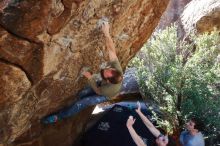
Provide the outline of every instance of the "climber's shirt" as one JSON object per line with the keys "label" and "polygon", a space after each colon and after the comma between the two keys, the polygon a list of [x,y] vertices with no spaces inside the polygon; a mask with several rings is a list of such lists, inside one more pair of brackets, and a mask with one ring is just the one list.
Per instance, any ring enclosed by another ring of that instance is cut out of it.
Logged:
{"label": "climber's shirt", "polygon": [[[100,95],[102,95],[108,97],[110,99],[116,96],[120,91],[122,84],[122,82],[121,82],[117,84],[113,84],[109,83],[102,79],[101,78],[100,72],[99,74],[93,74],[92,78],[89,79],[89,83],[92,88],[96,87],[100,89]],[[123,72],[120,64],[118,60],[119,59],[115,59],[117,60],[111,61],[108,63],[108,67],[109,67],[113,68],[117,70],[123,74]]]}

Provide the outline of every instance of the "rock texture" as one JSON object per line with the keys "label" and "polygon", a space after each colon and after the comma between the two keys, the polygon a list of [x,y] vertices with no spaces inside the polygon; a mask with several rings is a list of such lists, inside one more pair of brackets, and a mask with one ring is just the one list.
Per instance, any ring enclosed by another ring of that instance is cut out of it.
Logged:
{"label": "rock texture", "polygon": [[[92,108],[86,112],[84,111],[75,117],[68,120],[70,122],[63,122],[60,126],[55,125],[51,129],[40,125],[39,120],[43,117],[77,100],[75,94],[85,85],[86,80],[80,77],[81,70],[85,67],[90,67],[92,72],[97,72],[100,68],[108,60],[108,56],[105,50],[103,36],[97,26],[97,21],[104,16],[108,18],[111,24],[111,33],[116,44],[117,52],[118,56],[123,68],[125,68],[129,60],[133,57],[143,44],[150,36],[157,25],[161,16],[166,8],[169,0],[100,0],[7,0],[2,0],[0,3],[0,90],[0,143],[23,146],[53,145],[62,146],[69,145],[78,136],[90,114]],[[49,136],[44,136],[49,130],[50,132]],[[54,136],[60,133],[56,137],[56,141],[54,141]]]}
{"label": "rock texture", "polygon": [[136,68],[127,68],[124,74],[123,78],[123,82],[120,94],[126,94],[135,93],[139,93],[139,87],[138,82],[136,76]]}
{"label": "rock texture", "polygon": [[191,0],[170,0],[169,4],[168,5],[166,10],[162,16],[159,24],[157,28],[158,29],[163,29],[168,26],[169,26],[173,23],[177,21],[181,15],[185,7]]}
{"label": "rock texture", "polygon": [[187,33],[194,32],[202,33],[205,32],[209,32],[215,29],[220,30],[220,1],[218,0],[203,0],[205,1],[197,0],[192,0],[187,6],[184,11],[181,17],[181,19],[184,29]]}

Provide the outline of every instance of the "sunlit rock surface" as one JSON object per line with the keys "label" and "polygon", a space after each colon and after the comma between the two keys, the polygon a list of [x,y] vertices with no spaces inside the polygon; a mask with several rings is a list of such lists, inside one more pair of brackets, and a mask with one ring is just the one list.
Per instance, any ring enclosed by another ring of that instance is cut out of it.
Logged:
{"label": "sunlit rock surface", "polygon": [[220,1],[218,0],[192,0],[186,7],[181,17],[181,20],[184,28],[187,33],[194,32],[202,33],[205,32],[209,32],[215,29],[220,30]]}
{"label": "sunlit rock surface", "polygon": [[162,16],[159,24],[157,28],[158,29],[163,29],[170,25],[178,20],[182,13],[185,7],[191,0],[170,0],[169,4],[168,5],[166,10]]}
{"label": "sunlit rock surface", "polygon": [[137,52],[150,36],[157,25],[161,16],[166,8],[169,0],[92,0],[6,0],[1,0],[0,5],[0,82],[0,143],[21,146],[68,146],[78,137],[93,108],[83,111],[78,115],[68,120],[48,127],[40,124],[39,119],[68,105],[76,100],[75,94],[86,84],[86,79],[80,77],[81,70],[85,67],[91,67],[90,72],[97,72],[100,68],[108,59],[108,55],[105,49],[103,35],[97,27],[98,20],[104,16],[109,19],[111,26],[111,34],[115,42],[119,59],[124,69],[129,61]]}

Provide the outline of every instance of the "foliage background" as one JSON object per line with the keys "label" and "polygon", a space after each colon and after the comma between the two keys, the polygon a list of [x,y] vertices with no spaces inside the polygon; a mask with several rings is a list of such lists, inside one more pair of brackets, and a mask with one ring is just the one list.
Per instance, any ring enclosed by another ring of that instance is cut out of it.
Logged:
{"label": "foliage background", "polygon": [[205,125],[204,134],[210,139],[216,138],[220,133],[220,77],[220,39],[219,32],[213,32],[209,34],[196,35],[192,34],[186,41],[179,40],[176,26],[172,25],[171,27],[167,27],[165,30],[156,32],[155,33],[148,43],[146,43],[137,56],[131,61],[130,66],[137,68],[137,76],[141,92],[146,98],[151,99],[158,105],[163,114],[162,118],[158,117],[156,113],[154,113],[155,117],[160,125],[166,127],[169,132],[177,131],[181,129],[188,118],[193,115],[201,119]]}

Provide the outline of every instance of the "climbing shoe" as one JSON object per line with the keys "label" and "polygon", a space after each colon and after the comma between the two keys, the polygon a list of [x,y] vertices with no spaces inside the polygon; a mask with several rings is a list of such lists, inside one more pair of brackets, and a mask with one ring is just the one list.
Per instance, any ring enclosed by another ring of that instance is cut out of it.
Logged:
{"label": "climbing shoe", "polygon": [[56,115],[50,115],[52,116],[48,116],[42,119],[42,123],[44,124],[48,124],[57,122],[58,120],[58,116]]}

